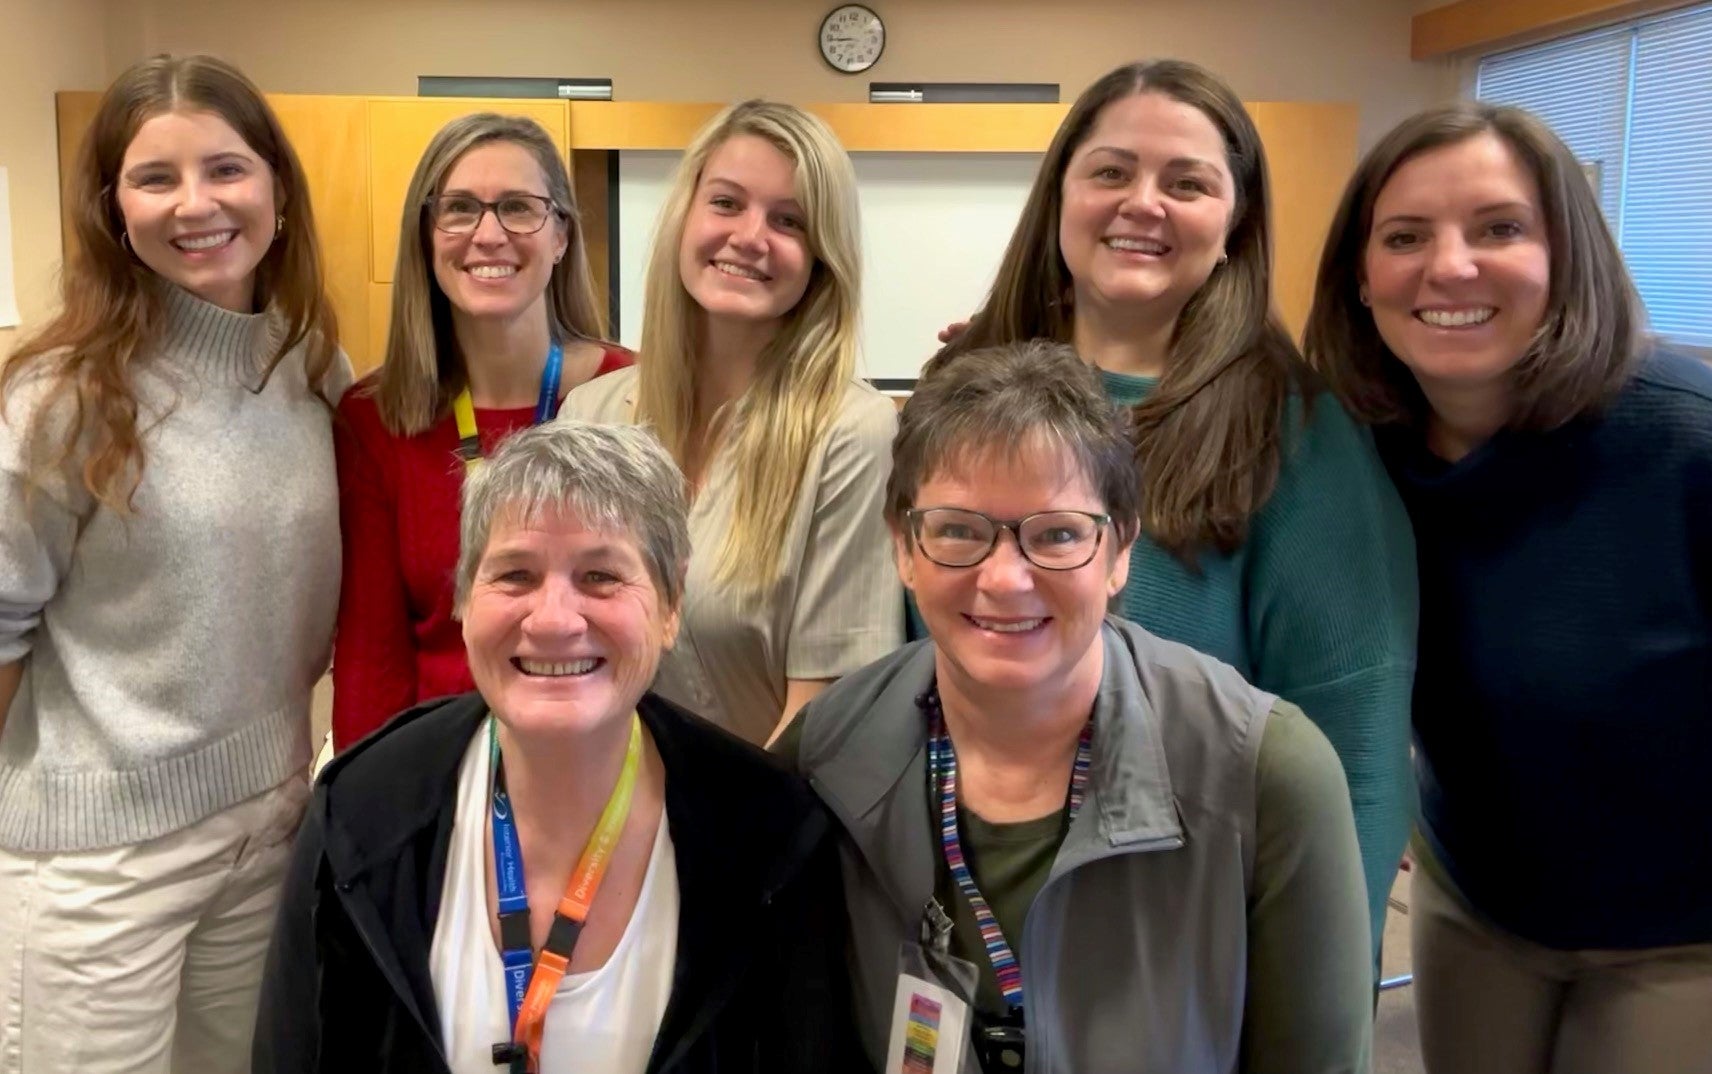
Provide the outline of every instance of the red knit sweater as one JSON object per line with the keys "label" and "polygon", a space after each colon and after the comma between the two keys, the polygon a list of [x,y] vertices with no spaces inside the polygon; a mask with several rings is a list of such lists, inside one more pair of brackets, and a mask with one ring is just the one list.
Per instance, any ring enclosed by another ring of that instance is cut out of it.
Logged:
{"label": "red knit sweater", "polygon": [[[455,420],[450,414],[419,435],[402,439],[385,430],[371,393],[372,375],[343,396],[335,431],[343,542],[342,586],[334,651],[333,731],[336,750],[345,748],[419,700],[473,690],[460,625],[453,617],[453,579],[458,553],[459,502],[464,466],[454,453],[458,441]],[[533,422],[534,408],[475,410],[483,454],[490,453],[503,437]],[[623,348],[608,347],[595,376],[631,365],[635,357]]]}

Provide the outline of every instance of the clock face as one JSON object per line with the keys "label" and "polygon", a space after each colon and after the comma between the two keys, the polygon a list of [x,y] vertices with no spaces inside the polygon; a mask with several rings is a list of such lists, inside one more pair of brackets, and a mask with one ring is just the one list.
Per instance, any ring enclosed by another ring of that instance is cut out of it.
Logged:
{"label": "clock face", "polygon": [[882,21],[873,11],[859,4],[847,4],[836,8],[826,16],[820,27],[819,42],[823,58],[835,69],[845,73],[857,73],[871,68],[882,54],[885,42],[885,31]]}

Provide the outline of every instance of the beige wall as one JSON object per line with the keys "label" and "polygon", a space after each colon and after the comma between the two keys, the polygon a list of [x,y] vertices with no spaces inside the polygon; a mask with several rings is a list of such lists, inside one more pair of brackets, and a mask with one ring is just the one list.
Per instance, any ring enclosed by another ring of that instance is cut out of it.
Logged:
{"label": "beige wall", "polygon": [[[13,256],[19,310],[26,327],[38,323],[53,306],[60,242],[56,123],[53,94],[59,89],[100,87],[105,78],[105,45],[101,22],[105,4],[100,0],[0,0],[0,165],[8,168]],[[0,359],[10,353],[22,329],[0,329]]]}
{"label": "beige wall", "polygon": [[1114,65],[1145,56],[1177,55],[1204,63],[1226,76],[1245,99],[1357,101],[1364,106],[1364,138],[1446,91],[1442,66],[1409,61],[1409,20],[1418,0],[868,0],[888,23],[887,51],[873,70],[858,76],[837,75],[820,60],[814,41],[818,23],[835,0],[162,0],[126,0],[128,26],[108,35],[114,56],[207,49],[235,61],[271,92],[415,95],[418,74],[496,74],[611,77],[622,99],[726,100],[755,94],[803,101],[865,100],[868,81],[1059,81],[1068,96]]}
{"label": "beige wall", "polygon": [[52,91],[96,88],[128,62],[156,52],[213,52],[235,62],[269,92],[414,95],[418,74],[610,76],[621,99],[717,101],[762,94],[800,101],[865,100],[869,81],[1045,81],[1061,83],[1067,98],[1110,67],[1139,57],[1173,55],[1200,61],[1227,77],[1247,100],[1348,100],[1361,105],[1363,145],[1415,108],[1457,92],[1452,65],[1409,61],[1409,18],[1422,0],[869,0],[887,21],[889,40],[882,61],[862,76],[839,76],[819,60],[814,33],[833,0],[0,0],[6,39],[0,46],[0,154],[14,171],[15,254],[27,321],[44,311],[59,253]]}

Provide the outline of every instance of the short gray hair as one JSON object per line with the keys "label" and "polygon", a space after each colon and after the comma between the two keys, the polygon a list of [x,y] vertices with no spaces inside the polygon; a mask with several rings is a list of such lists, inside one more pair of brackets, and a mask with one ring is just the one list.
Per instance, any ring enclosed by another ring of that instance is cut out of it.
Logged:
{"label": "short gray hair", "polygon": [[1098,373],[1068,344],[1039,339],[941,353],[928,362],[900,414],[884,507],[888,523],[909,538],[904,514],[914,506],[918,489],[936,475],[989,451],[1014,459],[1039,451],[1043,445],[1067,450],[1110,516],[1119,548],[1136,539],[1140,526],[1140,490],[1127,410],[1108,399]]}
{"label": "short gray hair", "polygon": [[522,520],[534,520],[548,510],[568,510],[589,527],[634,538],[653,581],[671,609],[681,602],[684,573],[691,548],[687,522],[688,494],[682,472],[654,435],[643,427],[562,419],[520,431],[506,439],[492,455],[466,475],[462,493],[459,558],[455,578],[455,606],[461,616],[495,519],[503,512],[517,512]]}

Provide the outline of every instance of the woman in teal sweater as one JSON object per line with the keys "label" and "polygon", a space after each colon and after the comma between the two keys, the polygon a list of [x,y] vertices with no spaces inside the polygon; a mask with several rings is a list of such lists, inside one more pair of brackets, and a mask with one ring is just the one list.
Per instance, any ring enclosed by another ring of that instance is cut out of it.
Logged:
{"label": "woman in teal sweater", "polygon": [[981,310],[936,360],[971,348],[1038,337],[1069,342],[1101,372],[1110,397],[1134,408],[1134,435],[1141,481],[1143,534],[1134,544],[1129,579],[1114,610],[1161,636],[1180,641],[1233,665],[1251,682],[1302,707],[1333,743],[1347,774],[1366,876],[1375,955],[1390,887],[1415,811],[1408,743],[1417,613],[1414,547],[1409,522],[1367,436],[1317,384],[1270,308],[1270,249],[1266,168],[1258,133],[1235,94],[1211,73],[1182,61],[1156,61],[1120,67],[1093,84],[1073,105],[1048,149],[992,290]]}

